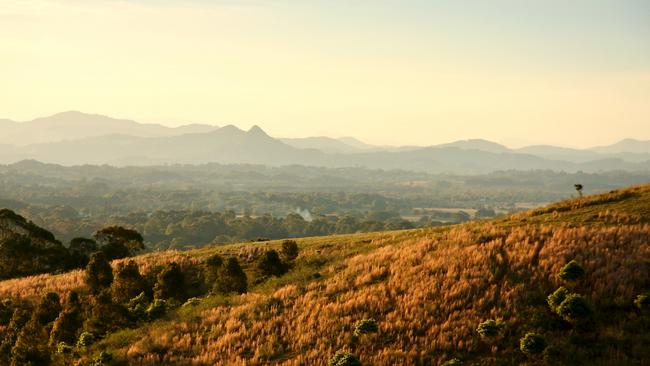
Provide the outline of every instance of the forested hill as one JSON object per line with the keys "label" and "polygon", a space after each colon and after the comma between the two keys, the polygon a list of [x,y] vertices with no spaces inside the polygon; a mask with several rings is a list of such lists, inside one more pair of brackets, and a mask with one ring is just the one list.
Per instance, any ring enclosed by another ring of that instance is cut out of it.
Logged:
{"label": "forested hill", "polygon": [[[650,184],[567,201],[500,219],[445,227],[325,237],[213,246],[186,252],[164,251],[113,262],[110,280],[100,258],[91,259],[90,269],[0,282],[0,296],[13,300],[3,301],[2,356],[6,363],[38,356],[60,365],[74,363],[128,365],[251,365],[268,364],[291,365],[520,365],[643,365],[650,357],[650,299]],[[21,316],[30,306],[44,318]]]}

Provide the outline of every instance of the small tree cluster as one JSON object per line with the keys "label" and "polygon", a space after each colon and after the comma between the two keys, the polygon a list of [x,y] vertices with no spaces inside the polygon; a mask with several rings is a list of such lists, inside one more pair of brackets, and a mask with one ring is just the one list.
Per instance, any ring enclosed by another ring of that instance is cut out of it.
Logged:
{"label": "small tree cluster", "polygon": [[520,339],[520,349],[524,354],[529,355],[534,355],[542,353],[547,347],[547,343],[545,339],[542,335],[535,333],[527,333],[524,337]]}
{"label": "small tree cluster", "polygon": [[480,336],[489,339],[497,337],[501,331],[504,327],[504,323],[498,320],[489,319],[479,324],[476,330]]}
{"label": "small tree cluster", "polygon": [[562,267],[558,275],[561,280],[568,282],[574,282],[579,280],[583,278],[585,274],[585,270],[583,268],[579,263],[574,260],[572,260]]}
{"label": "small tree cluster", "polygon": [[365,334],[374,333],[378,332],[379,328],[378,324],[375,319],[365,319],[357,321],[354,326],[354,336],[360,336]]}
{"label": "small tree cluster", "polygon": [[240,294],[247,292],[248,282],[247,277],[237,259],[233,257],[229,257],[216,271],[216,279],[213,286],[213,291],[224,294],[232,293],[232,292]]}
{"label": "small tree cluster", "polygon": [[346,351],[340,350],[328,361],[328,366],[360,366],[362,365],[360,361],[357,357]]}

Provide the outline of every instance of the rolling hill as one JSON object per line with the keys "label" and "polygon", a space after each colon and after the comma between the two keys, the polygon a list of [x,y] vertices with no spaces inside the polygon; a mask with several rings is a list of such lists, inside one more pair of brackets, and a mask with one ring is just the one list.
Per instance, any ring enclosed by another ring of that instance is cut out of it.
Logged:
{"label": "rolling hill", "polygon": [[[173,260],[189,274],[214,254],[238,258],[249,278],[248,293],[200,296],[153,322],[142,322],[112,333],[91,346],[74,348],[80,358],[89,360],[103,351],[112,354],[113,364],[161,365],[250,365],[267,364],[290,365],[325,365],[338,350],[345,350],[367,365],[438,365],[456,358],[458,364],[501,365],[534,364],[565,365],[644,365],[650,357],[650,320],[639,295],[650,291],[650,184],[562,202],[499,219],[438,228],[298,239],[300,254],[286,275],[263,277],[257,264],[267,249],[279,249],[282,243],[277,241],[208,247],[192,251],[151,253],[134,258],[144,275]],[[63,295],[74,289],[86,297],[82,270],[64,274],[36,276],[0,282],[0,297],[36,298],[51,290]],[[564,298],[587,300],[583,307],[549,306],[546,297],[562,285],[574,294]],[[520,351],[520,339],[529,332],[542,335],[545,347],[525,347],[529,354]],[[500,327],[493,332],[477,333],[477,326],[493,318]],[[565,265],[574,260],[585,270],[569,278]],[[378,327],[359,331],[359,320],[374,319]]]}

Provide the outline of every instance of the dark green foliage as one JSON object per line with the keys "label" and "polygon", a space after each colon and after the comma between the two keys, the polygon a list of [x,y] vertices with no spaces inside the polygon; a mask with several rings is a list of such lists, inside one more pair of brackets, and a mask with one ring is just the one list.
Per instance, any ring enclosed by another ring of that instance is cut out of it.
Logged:
{"label": "dark green foliage", "polygon": [[42,297],[34,312],[34,316],[39,324],[44,326],[55,320],[58,316],[61,309],[60,298],[58,294],[54,293],[48,293]]}
{"label": "dark green foliage", "polygon": [[479,324],[476,330],[481,336],[487,338],[491,338],[495,337],[500,333],[504,326],[502,322],[497,320],[489,319]]}
{"label": "dark green foliage", "polygon": [[94,235],[95,240],[100,243],[100,250],[105,253],[106,257],[110,260],[123,258],[133,255],[144,248],[144,240],[140,233],[134,230],[125,228],[120,226],[110,226],[96,232]]}
{"label": "dark green foliage", "polygon": [[185,286],[185,277],[180,267],[177,263],[173,262],[167,265],[157,276],[157,281],[154,287],[154,299],[174,299],[181,303],[188,298],[187,297]]}
{"label": "dark green foliage", "polygon": [[48,341],[49,337],[47,329],[44,325],[40,323],[37,316],[33,316],[22,329],[11,351],[11,366],[36,365],[49,365],[51,361],[50,355],[52,350],[48,346]]}
{"label": "dark green foliage", "polygon": [[296,259],[298,257],[299,253],[299,249],[297,244],[296,241],[292,240],[284,240],[282,243],[281,254],[284,259],[288,261],[292,261]]}
{"label": "dark green foliage", "polygon": [[161,299],[155,299],[149,306],[146,311],[146,313],[149,319],[152,320],[162,317],[167,311],[167,303],[165,300]]}
{"label": "dark green foliage", "polygon": [[59,344],[58,342],[56,349],[56,353],[61,354],[71,354],[74,349],[74,348],[65,342],[60,342]]}
{"label": "dark green foliage", "polygon": [[361,366],[361,363],[358,358],[351,354],[345,351],[339,350],[328,362],[328,366]]}
{"label": "dark green foliage", "polygon": [[460,360],[456,358],[453,358],[443,363],[442,366],[462,366],[463,364],[464,363]]}
{"label": "dark green foliage", "polygon": [[287,267],[285,263],[281,260],[276,250],[268,250],[262,254],[258,262],[257,267],[260,272],[263,276],[280,276],[287,272]]}
{"label": "dark green foliage", "polygon": [[86,268],[84,280],[86,285],[88,286],[91,293],[96,294],[109,287],[113,281],[113,274],[111,266],[103,252],[97,252],[91,255],[90,260]]}
{"label": "dark green foliage", "polygon": [[96,338],[93,333],[87,332],[82,332],[79,337],[77,342],[77,346],[82,347],[87,347],[91,345],[95,342]]}
{"label": "dark green foliage", "polygon": [[247,292],[247,277],[236,258],[230,257],[222,267],[218,270],[218,277],[214,286],[215,291],[226,294],[233,292],[241,294]]}
{"label": "dark green foliage", "polygon": [[140,273],[137,263],[131,260],[118,264],[117,269],[116,267],[114,278],[111,289],[114,301],[118,303],[125,303],[135,297],[146,289],[146,281]]}
{"label": "dark green foliage", "polygon": [[5,299],[1,301],[0,302],[0,326],[4,326],[8,325],[10,321],[13,314],[14,309],[14,305],[12,300],[10,299]]}
{"label": "dark green foliage", "polygon": [[71,268],[83,268],[87,265],[91,255],[98,250],[97,244],[94,240],[86,238],[77,237],[71,240],[69,244],[68,250],[70,255],[70,260],[69,258]]}
{"label": "dark green foliage", "polygon": [[124,327],[129,324],[129,314],[127,309],[123,306],[113,302],[111,294],[109,290],[104,290],[93,297],[89,314],[84,324],[84,329],[98,336],[102,336],[108,333]]}
{"label": "dark green foliage", "polygon": [[147,320],[147,309],[149,301],[144,291],[139,294],[139,295],[129,300],[129,302],[127,306],[130,316],[133,321],[138,322]]}
{"label": "dark green foliage", "polygon": [[520,339],[520,349],[524,354],[529,355],[533,355],[542,353],[547,347],[547,343],[545,339],[542,335],[535,333],[527,333],[524,337]]}
{"label": "dark green foliage", "polygon": [[562,267],[559,273],[559,278],[565,281],[569,282],[573,282],[578,280],[584,277],[585,272],[581,265],[574,260],[572,260]]}
{"label": "dark green foliage", "polygon": [[109,352],[105,351],[101,351],[99,355],[92,360],[90,365],[93,366],[98,366],[109,365],[112,360],[113,360],[113,355]]}
{"label": "dark green foliage", "polygon": [[557,307],[564,301],[569,292],[566,288],[561,286],[555,291],[547,297],[547,302],[552,311],[555,312],[557,311]]}
{"label": "dark green foliage", "polygon": [[214,254],[207,259],[204,264],[204,275],[205,281],[209,286],[213,286],[217,279],[219,270],[223,264],[223,258],[218,254]]}
{"label": "dark green foliage", "polygon": [[379,328],[378,324],[375,319],[366,319],[360,320],[355,323],[354,335],[359,336],[366,334],[378,332]]}
{"label": "dark green foliage", "polygon": [[0,279],[5,279],[43,273],[66,269],[69,257],[67,249],[57,241],[46,241],[43,239],[15,233],[11,233],[4,235],[0,235]]}
{"label": "dark green foliage", "polygon": [[562,303],[557,307],[557,313],[564,319],[570,322],[577,322],[589,319],[592,316],[593,312],[590,306],[587,301],[582,295],[576,294],[568,294]]}
{"label": "dark green foliage", "polygon": [[72,290],[68,296],[63,308],[59,315],[54,322],[50,335],[50,345],[55,345],[61,343],[74,344],[77,339],[77,332],[81,329],[83,322],[83,310],[77,293]]}
{"label": "dark green foliage", "polygon": [[11,351],[15,343],[23,328],[31,318],[31,312],[27,307],[19,306],[16,306],[9,324],[5,330],[0,345],[0,364],[6,365],[10,363],[11,357]]}
{"label": "dark green foliage", "polygon": [[30,237],[38,239],[42,239],[48,241],[55,242],[56,240],[55,236],[49,231],[36,225],[32,222],[27,220],[23,217],[8,209],[0,209],[0,220],[8,220],[17,226],[22,228],[28,232]]}
{"label": "dark green foliage", "polygon": [[644,293],[646,294],[641,294],[636,297],[634,301],[634,303],[640,311],[647,311],[650,307],[650,293]]}

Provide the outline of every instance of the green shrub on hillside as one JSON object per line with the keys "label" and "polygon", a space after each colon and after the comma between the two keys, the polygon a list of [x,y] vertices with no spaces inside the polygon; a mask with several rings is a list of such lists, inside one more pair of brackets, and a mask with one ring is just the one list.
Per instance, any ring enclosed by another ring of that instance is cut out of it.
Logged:
{"label": "green shrub on hillside", "polygon": [[574,260],[572,260],[562,267],[559,273],[559,278],[565,281],[570,282],[574,282],[580,279],[585,276],[585,271],[581,265]]}
{"label": "green shrub on hillside", "polygon": [[547,347],[547,343],[545,339],[542,335],[536,333],[527,333],[524,337],[520,339],[520,349],[524,354],[529,355],[533,355],[542,353]]}
{"label": "green shrub on hillside", "polygon": [[590,306],[587,301],[582,295],[576,294],[568,294],[562,303],[557,307],[557,312],[561,317],[570,322],[576,322],[588,319],[592,316],[593,312]]}
{"label": "green shrub on hillside", "polygon": [[282,243],[282,248],[280,253],[285,260],[290,261],[291,261],[297,258],[299,253],[299,249],[297,244],[296,241],[292,240],[284,240]]}
{"label": "green shrub on hillside", "polygon": [[558,307],[565,299],[569,292],[565,287],[561,286],[555,291],[547,297],[547,302],[549,306],[553,312],[556,312]]}
{"label": "green shrub on hillside", "polygon": [[378,332],[379,328],[378,324],[375,319],[366,319],[360,320],[355,323],[354,335],[359,336],[366,334]]}
{"label": "green shrub on hillside", "polygon": [[351,354],[345,351],[340,350],[328,361],[328,366],[361,366],[361,363],[358,358]]}
{"label": "green shrub on hillside", "polygon": [[462,366],[463,364],[464,363],[460,360],[456,358],[453,358],[443,363],[442,366]]}
{"label": "green shrub on hillside", "polygon": [[492,338],[497,336],[503,328],[505,326],[501,321],[490,319],[479,324],[476,330],[482,337],[488,338]]}
{"label": "green shrub on hillside", "polygon": [[268,250],[261,256],[258,262],[257,267],[260,272],[263,276],[280,276],[287,272],[287,267],[285,263],[281,260],[276,250]]}
{"label": "green shrub on hillside", "polygon": [[77,346],[82,347],[87,347],[94,343],[95,339],[95,335],[89,332],[84,332],[80,334],[80,335],[77,342]]}

